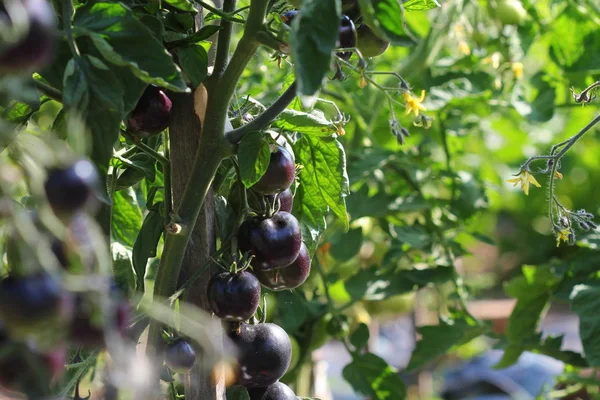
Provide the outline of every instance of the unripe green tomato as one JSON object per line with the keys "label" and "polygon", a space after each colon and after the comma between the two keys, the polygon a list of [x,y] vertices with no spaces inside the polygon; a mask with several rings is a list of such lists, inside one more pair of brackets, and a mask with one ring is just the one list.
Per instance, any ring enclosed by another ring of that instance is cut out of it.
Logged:
{"label": "unripe green tomato", "polygon": [[328,333],[333,337],[339,340],[342,340],[350,335],[350,323],[351,322],[349,317],[345,315],[340,315],[336,318],[331,318],[328,324],[327,329]]}
{"label": "unripe green tomato", "polygon": [[527,17],[528,14],[520,0],[497,0],[494,7],[491,1],[488,5],[490,9],[490,14],[502,24],[505,25],[519,25],[523,23]]}
{"label": "unripe green tomato", "polygon": [[293,370],[297,365],[300,360],[300,357],[301,349],[299,344],[295,337],[290,335],[289,337],[291,342],[292,354],[290,364],[288,368],[288,372]]}
{"label": "unripe green tomato", "polygon": [[388,49],[390,42],[377,36],[373,30],[368,26],[366,24],[362,24],[356,31],[357,35],[357,47],[363,56],[364,57],[376,57],[381,55]]}

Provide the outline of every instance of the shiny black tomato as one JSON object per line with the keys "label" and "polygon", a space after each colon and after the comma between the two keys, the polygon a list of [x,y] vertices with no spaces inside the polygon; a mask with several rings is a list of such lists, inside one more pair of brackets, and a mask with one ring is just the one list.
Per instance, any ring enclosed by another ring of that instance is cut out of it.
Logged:
{"label": "shiny black tomato", "polygon": [[286,332],[279,326],[269,323],[263,323],[255,325],[242,324],[239,329],[228,333],[231,339],[238,349],[238,383],[247,387],[266,387],[278,381],[286,372],[291,360],[291,342]]}
{"label": "shiny black tomato", "polygon": [[281,20],[287,25],[290,25],[298,13],[298,10],[289,10],[280,15]]}
{"label": "shiny black tomato", "polygon": [[[27,31],[23,32],[22,37],[17,37],[15,42],[11,45],[6,44],[7,46],[4,51],[0,52],[0,73],[13,73],[28,72],[40,68],[50,60],[54,51],[54,34],[56,21],[53,10],[46,0],[24,0],[16,3],[23,6],[29,25]],[[5,5],[3,3],[0,7],[0,21],[7,23],[9,21],[13,22]]]}
{"label": "shiny black tomato", "polygon": [[24,277],[17,277],[9,276],[0,282],[0,319],[10,328],[20,329],[32,327],[46,320],[50,320],[60,316],[64,310],[65,296],[60,284],[56,278],[46,273],[40,273],[35,275]]}
{"label": "shiny black tomato", "polygon": [[308,250],[303,243],[299,254],[295,261],[288,266],[279,269],[264,271],[256,271],[257,278],[263,286],[275,291],[279,291],[298,287],[304,283],[310,274],[311,262]]}
{"label": "shiny black tomato", "polygon": [[[279,204],[279,211],[281,211],[291,213],[291,212],[293,208],[293,195],[290,189],[287,189],[279,194],[278,198]],[[275,198],[273,198],[273,201],[275,201]]]}
{"label": "shiny black tomato", "polygon": [[243,222],[240,228],[238,236],[238,242],[240,249],[244,252],[250,252],[253,257],[251,264],[256,270],[270,270],[284,267],[290,265],[298,256],[302,243],[302,235],[299,223],[293,215],[287,212],[277,212],[271,218],[257,217],[250,218]]}
{"label": "shiny black tomato", "polygon": [[293,155],[288,150],[281,146],[275,146],[271,154],[269,165],[265,173],[257,183],[251,188],[256,192],[265,195],[273,195],[281,192],[289,188],[295,180],[295,163]]}
{"label": "shiny black tomato", "polygon": [[277,382],[267,387],[253,388],[248,390],[250,396],[250,400],[297,400],[295,393],[286,385],[280,382]]}
{"label": "shiny black tomato", "polygon": [[172,112],[172,102],[163,89],[152,85],[147,87],[138,102],[136,106],[127,119],[127,124],[130,131],[139,136],[146,137],[157,134],[165,130],[168,126],[171,120]]}
{"label": "shiny black tomato", "polygon": [[[346,16],[342,16],[341,23],[339,33],[339,48],[352,48],[356,46],[356,31],[355,26],[352,20]],[[350,50],[345,52],[340,52],[336,54],[340,58],[347,61],[351,57],[352,53]]]}
{"label": "shiny black tomato", "polygon": [[87,160],[81,159],[66,168],[57,168],[49,171],[47,178],[44,184],[45,192],[49,203],[53,210],[58,214],[69,214],[79,210],[86,206],[93,198],[95,186],[98,184],[98,174],[93,164]]}
{"label": "shiny black tomato", "polygon": [[247,271],[243,271],[236,274],[229,272],[222,272],[212,276],[207,286],[207,297],[210,306],[215,315],[224,320],[231,321],[245,321],[254,315],[259,305],[261,292],[260,283],[254,275]]}
{"label": "shiny black tomato", "polygon": [[192,369],[196,362],[196,352],[190,343],[184,339],[180,339],[170,344],[166,347],[165,359],[165,363],[173,372],[181,374],[186,374]]}

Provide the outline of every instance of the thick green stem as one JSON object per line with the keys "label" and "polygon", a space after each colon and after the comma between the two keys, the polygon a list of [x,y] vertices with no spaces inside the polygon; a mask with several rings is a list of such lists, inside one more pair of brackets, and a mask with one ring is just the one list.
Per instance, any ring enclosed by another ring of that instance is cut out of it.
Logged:
{"label": "thick green stem", "polygon": [[[232,22],[224,19],[221,22],[221,29],[218,36],[217,47],[213,73],[219,75],[221,75],[224,70],[227,66],[232,33]],[[223,4],[223,12],[230,12],[235,9],[236,1],[234,0],[226,0]]]}
{"label": "thick green stem", "polygon": [[[230,145],[224,135],[225,125],[230,102],[239,79],[248,63],[254,54],[258,45],[254,37],[262,27],[267,7],[267,0],[253,0],[244,33],[229,64],[221,76],[214,74],[209,90],[208,102],[197,152],[193,167],[186,186],[167,233],[163,252],[155,281],[154,294],[158,297],[167,298],[175,292],[186,249],[205,200],[220,163],[228,153]],[[150,328],[147,351],[151,354],[161,348],[160,324],[154,322]]]}

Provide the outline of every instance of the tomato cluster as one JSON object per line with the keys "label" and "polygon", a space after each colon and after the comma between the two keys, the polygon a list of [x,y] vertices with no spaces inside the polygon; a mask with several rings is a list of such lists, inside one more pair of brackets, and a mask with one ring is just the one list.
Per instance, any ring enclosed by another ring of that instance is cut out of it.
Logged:
{"label": "tomato cluster", "polygon": [[[75,275],[97,273],[94,246],[89,228],[89,217],[86,212],[94,202],[94,193],[99,182],[95,167],[84,158],[49,169],[43,186],[48,205],[65,224],[68,234],[61,240],[48,233],[39,237],[44,240],[56,258],[57,270],[44,266],[36,257],[32,257],[22,244],[18,233],[10,233],[7,245],[12,254],[9,274],[0,281],[0,390],[22,391],[34,399],[47,394],[52,382],[60,376],[66,361],[67,349],[71,346],[93,349],[104,348],[106,344],[106,333],[111,331],[119,335],[124,336],[130,317],[130,308],[113,281],[101,278],[96,289],[83,291],[75,291],[65,285],[63,277],[67,274]],[[35,213],[26,214],[36,227],[42,224]]]}
{"label": "tomato cluster", "polygon": [[[210,306],[215,315],[229,323],[227,333],[237,348],[237,383],[248,388],[251,399],[271,399],[283,400],[296,398],[292,390],[278,380],[286,373],[292,359],[292,343],[286,332],[277,325],[270,323],[250,323],[260,306],[261,285],[274,291],[294,289],[304,283],[310,272],[310,256],[307,248],[302,241],[302,235],[299,222],[291,213],[293,206],[293,186],[296,175],[296,166],[292,149],[274,142],[270,147],[271,152],[269,164],[263,176],[249,189],[243,188],[249,201],[247,205],[240,205],[245,216],[236,233],[237,248],[246,261],[247,268],[218,273],[212,276],[207,287],[207,295]],[[236,182],[232,188],[232,198],[236,198],[242,182]]]}

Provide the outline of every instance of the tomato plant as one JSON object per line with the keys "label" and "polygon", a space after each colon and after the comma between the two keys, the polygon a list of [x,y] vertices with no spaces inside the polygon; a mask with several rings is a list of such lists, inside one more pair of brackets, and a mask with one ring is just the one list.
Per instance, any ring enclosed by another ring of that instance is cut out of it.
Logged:
{"label": "tomato plant", "polygon": [[[595,182],[598,176],[596,128],[600,12],[593,1],[443,0],[162,0],[4,0],[0,6],[0,224],[0,392],[19,392],[29,398],[62,397],[77,399],[88,389],[116,397],[252,400],[285,400],[312,395],[313,354],[330,340],[339,341],[350,359],[341,372],[346,383],[358,395],[381,400],[410,398],[409,378],[482,338],[505,351],[497,367],[514,365],[524,352],[542,353],[566,364],[559,388],[599,390],[597,383],[579,373],[600,364],[596,310],[599,296]],[[398,365],[374,346],[374,319],[428,310],[430,324],[416,327],[418,339],[406,365]],[[563,347],[563,337],[545,334],[540,327],[550,305],[565,302],[578,317],[582,352]],[[501,288],[516,302],[504,333],[471,311],[470,302]],[[480,255],[486,245],[498,256]],[[507,180],[530,197],[510,190]]]}

